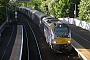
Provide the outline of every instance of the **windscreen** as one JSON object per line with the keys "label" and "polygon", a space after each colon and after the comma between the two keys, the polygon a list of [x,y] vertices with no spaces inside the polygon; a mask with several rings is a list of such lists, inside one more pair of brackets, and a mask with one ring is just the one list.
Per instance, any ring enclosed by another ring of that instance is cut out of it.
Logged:
{"label": "windscreen", "polygon": [[68,33],[68,29],[64,27],[58,27],[54,29],[55,33],[55,34],[59,35],[63,35]]}

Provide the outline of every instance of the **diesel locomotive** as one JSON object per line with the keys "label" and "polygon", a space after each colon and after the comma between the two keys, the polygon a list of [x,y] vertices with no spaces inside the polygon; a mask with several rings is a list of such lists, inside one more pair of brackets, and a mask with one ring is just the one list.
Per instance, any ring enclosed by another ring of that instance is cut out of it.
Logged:
{"label": "diesel locomotive", "polygon": [[34,22],[38,25],[40,29],[43,33],[46,39],[46,41],[49,45],[51,49],[57,52],[64,52],[64,53],[69,51],[72,50],[71,41],[71,31],[68,25],[63,23],[59,20],[53,17],[49,16],[48,15],[36,10],[30,8],[24,7],[18,7],[18,11],[24,13],[25,14],[33,20],[33,22]]}

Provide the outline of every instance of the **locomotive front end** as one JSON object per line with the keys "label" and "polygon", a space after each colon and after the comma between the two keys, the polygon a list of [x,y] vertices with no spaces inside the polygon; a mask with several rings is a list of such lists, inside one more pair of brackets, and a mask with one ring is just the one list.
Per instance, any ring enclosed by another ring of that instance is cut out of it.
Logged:
{"label": "locomotive front end", "polygon": [[59,52],[67,52],[71,50],[72,49],[71,44],[71,32],[69,28],[66,24],[57,24],[57,26],[55,26],[54,30],[53,28],[53,35],[52,44],[51,48],[56,51]]}

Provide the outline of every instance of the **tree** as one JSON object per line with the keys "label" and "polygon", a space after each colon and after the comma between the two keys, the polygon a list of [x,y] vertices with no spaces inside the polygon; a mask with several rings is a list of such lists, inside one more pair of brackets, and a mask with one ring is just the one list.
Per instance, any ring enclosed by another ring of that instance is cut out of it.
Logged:
{"label": "tree", "polygon": [[[45,8],[45,6],[48,6],[48,11],[49,15],[53,15],[57,18],[62,17],[69,17],[67,16],[73,17],[74,15],[74,6],[75,8],[74,3],[76,3],[77,7],[78,8],[78,3],[79,5],[80,0],[30,0],[29,4],[28,2],[28,7],[33,8],[34,8],[41,11],[45,13],[47,12]],[[77,13],[78,15],[78,10],[77,8]]]}
{"label": "tree", "polygon": [[82,0],[80,1],[79,10],[79,19],[84,20],[90,20],[90,0],[85,1],[87,0]]}
{"label": "tree", "polygon": [[8,4],[9,0],[0,0],[0,26],[6,19],[6,6],[8,6]]}
{"label": "tree", "polygon": [[67,17],[69,13],[69,7],[70,3],[69,5],[69,0],[59,0],[58,3],[55,4],[55,12],[57,16],[57,18],[62,17]]}
{"label": "tree", "polygon": [[[47,5],[48,5],[49,10],[49,14],[52,15],[53,15],[57,18],[62,17],[66,17],[71,16],[69,17],[74,17],[74,6],[75,8],[74,3],[76,3],[78,5],[80,1],[81,0],[47,0],[42,2],[44,3],[42,4],[41,5],[41,10],[43,10],[45,12],[44,6]],[[78,9],[77,12],[78,14]],[[78,7],[77,6],[77,8],[78,8]]]}

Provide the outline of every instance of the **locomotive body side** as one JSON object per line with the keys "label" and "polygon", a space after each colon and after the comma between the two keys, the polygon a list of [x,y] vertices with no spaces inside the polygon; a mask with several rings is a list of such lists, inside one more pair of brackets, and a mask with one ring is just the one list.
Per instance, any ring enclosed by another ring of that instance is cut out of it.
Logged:
{"label": "locomotive body side", "polygon": [[[56,20],[52,18],[51,20],[47,19],[45,21],[45,19],[42,21],[44,25],[43,24],[44,30],[44,34],[46,38],[46,42],[50,45],[51,49],[53,49],[55,51],[60,52],[64,52],[62,53],[70,51],[72,49],[71,44],[71,32],[69,28],[66,24],[64,24],[61,22],[57,20],[52,22],[52,20]],[[49,20],[49,21],[48,22],[48,20]]]}
{"label": "locomotive body side", "polygon": [[38,11],[34,13],[33,12],[34,18],[33,22],[34,21],[40,28],[41,26],[41,24],[42,18],[47,16],[47,15],[41,12]]}

